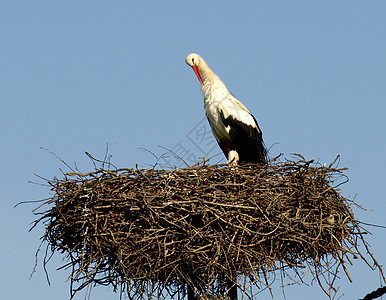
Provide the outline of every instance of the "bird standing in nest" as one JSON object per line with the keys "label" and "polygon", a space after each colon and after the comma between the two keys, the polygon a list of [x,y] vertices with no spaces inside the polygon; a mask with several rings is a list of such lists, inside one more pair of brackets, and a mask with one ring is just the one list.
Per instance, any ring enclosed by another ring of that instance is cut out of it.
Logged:
{"label": "bird standing in nest", "polygon": [[187,56],[186,63],[192,67],[201,84],[201,90],[204,96],[204,102],[205,112],[212,130],[213,134],[225,156],[230,164],[241,163],[267,163],[267,151],[264,145],[261,131],[255,118],[241,101],[236,98],[230,93],[225,85],[217,75],[212,71],[204,60],[198,54],[192,53]]}

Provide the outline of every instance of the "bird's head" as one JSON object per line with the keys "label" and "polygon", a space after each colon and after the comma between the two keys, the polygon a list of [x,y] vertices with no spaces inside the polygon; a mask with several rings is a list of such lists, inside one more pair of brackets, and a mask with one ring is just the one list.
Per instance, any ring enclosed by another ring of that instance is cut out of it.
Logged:
{"label": "bird's head", "polygon": [[192,53],[186,57],[186,60],[185,60],[188,65],[192,67],[201,84],[203,84],[203,79],[200,70],[200,62],[201,58],[198,54]]}

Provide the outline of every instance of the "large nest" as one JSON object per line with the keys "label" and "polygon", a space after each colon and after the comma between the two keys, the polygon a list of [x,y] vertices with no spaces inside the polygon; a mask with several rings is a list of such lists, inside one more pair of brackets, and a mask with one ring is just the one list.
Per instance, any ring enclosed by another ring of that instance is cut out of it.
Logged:
{"label": "large nest", "polygon": [[[350,279],[346,266],[352,257],[361,257],[372,269],[374,264],[380,269],[363,238],[365,231],[354,217],[351,206],[353,202],[341,195],[338,186],[346,180],[343,169],[334,165],[326,166],[297,156],[294,160],[283,159],[275,160],[267,165],[242,165],[235,167],[203,165],[170,171],[153,169],[99,169],[91,173],[66,173],[63,179],[49,180],[55,195],[49,203],[54,203],[34,224],[43,221],[47,226],[43,237],[52,253],[57,251],[65,253],[69,260],[65,267],[71,267],[71,286],[74,292],[92,284],[111,285],[115,288],[124,286],[130,298],[146,296],[160,297],[166,293],[178,298],[185,297],[187,287],[199,294],[222,294],[235,284],[245,292],[251,286],[270,288],[272,274],[290,275],[295,282],[300,281],[308,271],[330,297],[334,294],[338,271],[343,270]],[[359,250],[359,244],[365,247],[365,256]]]}

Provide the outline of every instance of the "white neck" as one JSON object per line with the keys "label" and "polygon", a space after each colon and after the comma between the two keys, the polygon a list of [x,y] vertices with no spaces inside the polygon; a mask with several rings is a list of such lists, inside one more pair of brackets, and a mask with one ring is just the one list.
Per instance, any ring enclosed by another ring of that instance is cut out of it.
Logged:
{"label": "white neck", "polygon": [[203,92],[205,102],[218,101],[222,100],[226,96],[227,96],[229,92],[225,85],[217,75],[213,72],[201,57],[199,68],[201,74],[203,79],[203,83],[201,87],[202,94]]}

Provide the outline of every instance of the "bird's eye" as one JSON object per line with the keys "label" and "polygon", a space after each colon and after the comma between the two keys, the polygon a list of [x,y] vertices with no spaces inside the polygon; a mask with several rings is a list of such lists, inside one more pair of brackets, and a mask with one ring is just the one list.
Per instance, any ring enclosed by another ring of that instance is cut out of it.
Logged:
{"label": "bird's eye", "polygon": [[192,62],[194,65],[194,58],[192,58]]}

